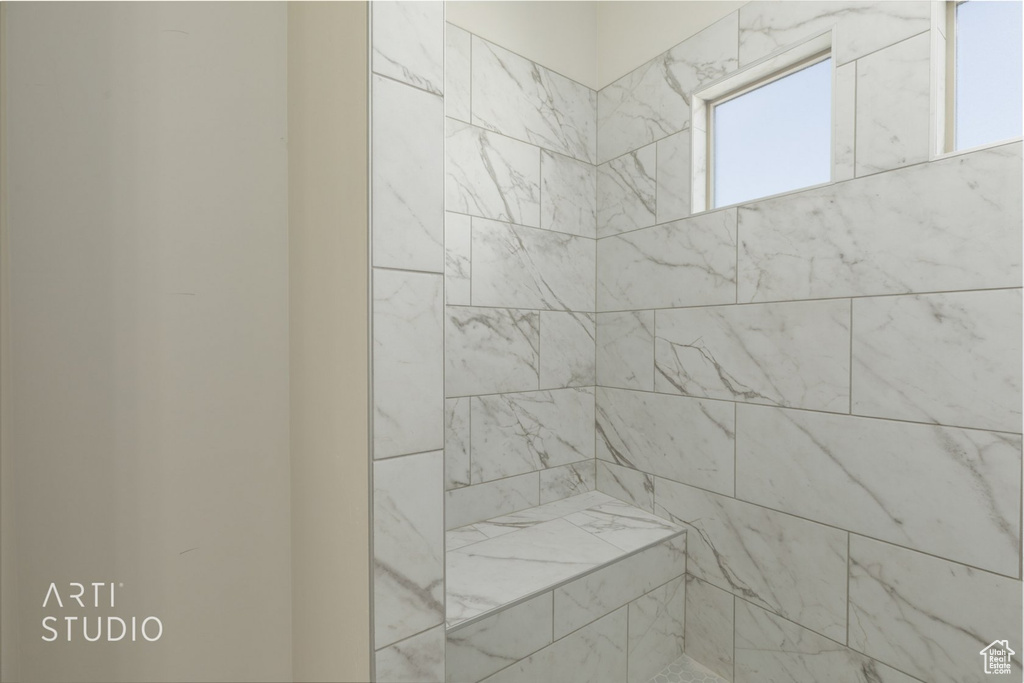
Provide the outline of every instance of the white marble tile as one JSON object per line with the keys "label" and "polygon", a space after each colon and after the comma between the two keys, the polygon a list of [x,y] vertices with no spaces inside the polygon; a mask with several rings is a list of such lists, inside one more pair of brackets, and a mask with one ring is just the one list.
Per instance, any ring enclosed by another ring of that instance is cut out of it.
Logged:
{"label": "white marble tile", "polygon": [[626,311],[597,314],[597,383],[602,386],[654,391],[654,311]]}
{"label": "white marble tile", "polygon": [[375,652],[376,680],[397,683],[421,683],[425,681],[442,681],[445,675],[445,627],[441,625]]}
{"label": "white marble tile", "polygon": [[1021,144],[1015,143],[757,203],[739,209],[740,258],[739,273],[739,302],[1021,286]]}
{"label": "white marble tile", "polygon": [[649,512],[654,512],[654,477],[646,473],[601,460],[596,460],[597,478],[597,489],[614,497]]}
{"label": "white marble tile", "polygon": [[372,68],[375,73],[380,74],[438,95],[442,93],[444,78],[444,3],[439,1],[418,2],[385,0],[371,4],[372,18]]}
{"label": "white marble tile", "polygon": [[668,395],[597,387],[597,457],[602,460],[730,495],[733,490],[734,441],[735,437],[734,410],[733,404]]}
{"label": "white marble tile", "polygon": [[686,535],[679,535],[600,569],[555,589],[554,600],[555,637],[559,638],[620,607],[686,572]]}
{"label": "white marble tile", "polygon": [[447,307],[446,312],[445,345],[445,392],[449,396],[532,390],[539,388],[539,315],[535,312],[500,309]]}
{"label": "white marble tile", "polygon": [[655,482],[657,513],[692,527],[688,535],[687,568],[688,573],[831,638],[846,642],[847,533],[737,500],[659,478]]}
{"label": "white marble tile", "polygon": [[855,139],[856,117],[856,87],[857,67],[855,62],[835,68],[833,103],[833,162],[832,181],[850,180],[855,174]]}
{"label": "white marble tile", "polygon": [[473,525],[469,525],[446,531],[445,537],[446,551],[450,551],[489,538]]}
{"label": "white marble tile", "polygon": [[736,302],[736,209],[728,209],[599,240],[597,244],[598,279],[597,286],[597,305],[599,311],[647,308],[662,308],[731,303]]}
{"label": "white marble tile", "polygon": [[691,194],[691,160],[690,131],[686,130],[663,139],[657,142],[657,190],[656,205],[657,223],[663,223],[686,217],[690,214]]}
{"label": "white marble tile", "polygon": [[850,301],[814,301],[742,306],[728,306],[656,311],[655,385],[656,391],[756,403],[830,411],[848,412],[849,406]]}
{"label": "white marble tile", "polygon": [[608,161],[597,168],[597,237],[604,237],[652,225],[656,222],[656,145],[649,145],[643,148]]}
{"label": "white marble tile", "polygon": [[1020,289],[861,299],[854,300],[852,410],[858,414],[1014,432],[1021,431],[1022,325]]}
{"label": "white marble tile", "polygon": [[472,100],[474,124],[591,163],[596,160],[596,94],[593,90],[474,35],[473,40]]}
{"label": "white marble tile", "polygon": [[693,91],[735,69],[738,63],[736,39],[738,28],[737,14],[733,13],[605,87],[598,93],[598,164],[687,128],[690,121],[690,97]]}
{"label": "white marble tile", "polygon": [[658,542],[680,531],[680,526],[623,502],[615,501],[590,508],[568,515],[563,519],[626,552],[631,552]]}
{"label": "white marble tile", "polygon": [[535,227],[540,225],[540,151],[537,147],[452,119],[445,119],[445,207],[453,211]]}
{"label": "white marble tile", "polygon": [[833,49],[838,63],[843,64],[927,30],[930,25],[930,2],[916,0],[875,2],[826,0],[788,3],[770,2],[750,2],[739,10],[739,55],[741,64],[746,65],[782,48],[819,34],[838,26]]}
{"label": "white marble tile", "polygon": [[464,397],[453,399],[445,399],[444,406],[445,415],[444,419],[445,484],[446,490],[466,486],[471,483],[470,472],[470,398]]}
{"label": "white marble tile", "polygon": [[729,681],[721,677],[689,656],[685,654],[667,666],[650,679],[649,683],[729,683]]}
{"label": "white marble tile", "polygon": [[498,516],[482,521],[474,526],[490,538],[532,527],[541,523],[564,517],[570,514],[596,506],[615,501],[609,495],[596,491],[591,491],[546,503],[539,506],[505,515]]}
{"label": "white marble tile", "polygon": [[465,215],[445,212],[445,302],[449,305],[471,305],[471,218]]}
{"label": "white marble tile", "polygon": [[686,578],[686,602],[685,649],[687,654],[727,680],[733,680],[734,608],[734,595],[688,574]]}
{"label": "white marble tile", "polygon": [[443,448],[443,307],[442,296],[443,284],[441,275],[373,269],[373,399],[374,419],[373,430],[374,458],[381,458]]}
{"label": "white marble tile", "polygon": [[594,396],[592,387],[490,395],[473,398],[471,407],[472,481],[478,483],[594,458]]}
{"label": "white marble tile", "polygon": [[[982,649],[997,639],[1008,639],[1012,647],[1021,644],[1021,582],[853,535],[850,542],[850,584],[849,643],[850,647],[923,680],[938,683],[970,683],[992,680],[983,673]],[[1020,656],[1014,658],[1013,672],[1006,680],[1021,678]]]}
{"label": "white marble tile", "polygon": [[859,176],[927,161],[930,149],[930,66],[931,38],[928,32],[859,59],[856,68],[856,172]]}
{"label": "white marble tile", "polygon": [[471,33],[451,24],[445,23],[445,63],[444,68],[445,80],[445,116],[469,123],[471,118]]}
{"label": "white marble tile", "polygon": [[537,683],[541,681],[586,681],[590,683],[621,683],[626,679],[627,655],[626,651],[627,619],[626,609],[620,609],[532,655],[486,679],[486,683]]}
{"label": "white marble tile", "polygon": [[476,485],[454,489],[446,492],[445,507],[445,522],[449,530],[539,505],[539,477],[537,472],[531,472],[526,474]]}
{"label": "white marble tile", "polygon": [[819,683],[823,681],[838,683],[914,683],[915,679],[824,637],[742,600],[736,600],[736,654],[734,683]]}
{"label": "white marble tile", "polygon": [[595,298],[595,240],[572,235],[479,218],[473,218],[472,252],[473,256],[472,283],[473,305],[556,310],[593,311]]}
{"label": "white marble tile", "polygon": [[683,575],[631,602],[628,607],[628,682],[646,683],[649,678],[683,654],[684,636],[686,582]]}
{"label": "white marble tile", "polygon": [[540,224],[541,228],[592,238],[596,237],[597,205],[597,171],[594,165],[544,150],[541,154],[541,215]]}
{"label": "white marble tile", "polygon": [[446,680],[450,683],[462,683],[481,680],[552,643],[553,596],[549,591],[482,620],[454,630],[448,633],[446,659],[447,665]]}
{"label": "white marble tile", "polygon": [[443,485],[443,452],[437,451],[374,462],[373,478],[373,552],[375,646],[381,648],[444,622],[444,522],[440,496]]}
{"label": "white marble tile", "polygon": [[736,497],[915,549],[1016,576],[1020,551],[1020,514],[1021,438],[1015,435],[741,405],[736,416],[743,433],[737,444]]}
{"label": "white marble tile", "polygon": [[540,500],[542,504],[548,503],[594,490],[596,474],[595,469],[595,460],[589,460],[568,465],[546,469],[540,472]]}
{"label": "white marble tile", "polygon": [[374,75],[372,81],[372,229],[373,265],[377,266],[436,272],[443,272],[444,182],[443,98]]}
{"label": "white marble tile", "polygon": [[594,314],[556,311],[540,311],[540,388],[554,388],[588,386],[595,384],[596,372],[595,346],[596,342],[596,322]]}
{"label": "white marble tile", "polygon": [[448,552],[446,561],[447,589],[447,621],[450,628],[458,623],[569,579],[578,574],[615,559],[622,551],[562,519],[555,519],[515,532],[493,538]]}

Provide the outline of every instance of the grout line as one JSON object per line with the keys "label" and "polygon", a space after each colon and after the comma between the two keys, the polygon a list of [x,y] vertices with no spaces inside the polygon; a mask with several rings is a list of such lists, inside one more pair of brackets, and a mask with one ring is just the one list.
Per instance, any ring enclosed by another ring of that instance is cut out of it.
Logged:
{"label": "grout line", "polygon": [[854,330],[854,299],[850,298],[850,318],[849,341],[849,369],[848,392],[848,401],[849,407],[848,414],[853,415],[853,352]]}
{"label": "grout line", "polygon": [[846,583],[846,619],[845,624],[846,638],[845,643],[849,647],[850,632],[850,576],[852,567],[851,548],[851,534],[847,532],[847,560]]}
{"label": "grout line", "polygon": [[370,81],[372,86],[373,76],[399,85],[405,86],[414,90],[443,99],[443,94],[435,91],[429,90],[423,87],[408,83],[391,76],[374,71],[371,71],[371,76]]}
{"label": "grout line", "polygon": [[542,231],[546,233],[553,233],[595,241],[599,238],[558,229],[530,225],[510,220],[504,217],[498,218],[491,217],[455,210],[445,209],[445,213],[498,223],[505,225],[532,230]]}

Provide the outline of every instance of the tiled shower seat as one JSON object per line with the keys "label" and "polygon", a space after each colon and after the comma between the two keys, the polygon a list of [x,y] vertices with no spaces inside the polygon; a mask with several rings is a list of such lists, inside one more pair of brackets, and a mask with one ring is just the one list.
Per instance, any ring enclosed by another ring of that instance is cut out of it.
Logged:
{"label": "tiled shower seat", "polygon": [[682,527],[596,491],[451,530],[447,534],[447,680],[453,683],[528,681],[644,681],[681,655],[685,581],[685,532]]}

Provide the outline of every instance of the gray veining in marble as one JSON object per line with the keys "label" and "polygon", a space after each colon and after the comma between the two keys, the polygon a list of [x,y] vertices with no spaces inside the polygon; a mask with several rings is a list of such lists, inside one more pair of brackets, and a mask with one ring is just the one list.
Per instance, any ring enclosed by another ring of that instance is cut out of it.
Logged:
{"label": "gray veining in marble", "polygon": [[539,315],[535,312],[501,309],[448,307],[446,311],[445,350],[445,392],[450,396],[533,390],[539,388]]}
{"label": "gray veining in marble", "polygon": [[442,94],[444,79],[444,4],[439,1],[414,2],[390,0],[372,3],[372,68],[375,73],[380,74],[438,95]]}
{"label": "gray veining in marble", "polygon": [[445,472],[445,486],[446,490],[470,485],[470,398],[465,398],[445,399],[444,406],[445,415],[444,419],[445,429],[444,434]]}
{"label": "gray veining in marble", "polygon": [[690,131],[686,130],[663,139],[657,142],[657,192],[656,205],[657,223],[662,223],[683,218],[689,215],[691,200],[691,158]]}
{"label": "gray veining in marble", "polygon": [[595,166],[569,157],[543,150],[541,154],[541,228],[592,238],[596,237],[597,205],[597,171]]}
{"label": "gray veining in marble", "polygon": [[[441,97],[377,76],[372,77],[372,221],[373,266],[436,272],[443,272],[444,264],[443,235],[444,231],[443,140],[443,101]],[[406,115],[410,110],[418,113],[413,119]]]}
{"label": "gray veining in marble", "polygon": [[653,391],[654,387],[654,311],[625,311],[627,312],[597,313],[597,383],[601,386]]}
{"label": "gray veining in marble", "polygon": [[425,681],[442,681],[445,675],[445,627],[441,625],[377,651],[375,655],[375,666],[376,680],[391,683],[421,683]]}
{"label": "gray veining in marble", "polygon": [[854,300],[853,373],[853,412],[858,414],[1014,432],[1021,430],[1021,327],[1021,290],[1002,290],[863,299]]}
{"label": "gray veining in marble", "polygon": [[595,384],[596,368],[595,350],[596,340],[596,322],[594,314],[556,311],[540,311],[540,384],[541,388],[555,388],[589,386]]}
{"label": "gray veining in marble", "polygon": [[656,222],[656,145],[650,145],[611,160],[599,166],[597,170],[597,237],[605,237],[627,231],[652,225]]}
{"label": "gray veining in marble", "polygon": [[843,183],[758,202],[739,209],[739,302],[868,295],[1021,286],[1021,143],[1014,143]]}
{"label": "gray veining in marble", "polygon": [[490,518],[472,525],[478,530],[491,538],[533,527],[541,523],[561,518],[576,512],[614,501],[609,495],[596,491],[590,491],[567,498],[559,499],[532,508]]}
{"label": "gray veining in marble", "polygon": [[855,62],[840,66],[835,69],[833,101],[833,161],[832,180],[836,182],[851,179],[855,174],[855,151],[857,66]]}
{"label": "gray veining in marble", "polygon": [[686,600],[686,576],[681,576],[630,603],[628,607],[629,628],[628,633],[628,682],[645,683],[649,677],[683,655]]}
{"label": "gray veining in marble", "polygon": [[539,502],[539,473],[535,471],[526,474],[455,489],[445,492],[445,521],[447,529],[453,529],[498,516],[537,506]]}
{"label": "gray veining in marble", "polygon": [[584,461],[562,466],[545,469],[540,472],[540,503],[544,504],[595,490],[596,481],[595,460],[591,459]]}
{"label": "gray veining in marble", "polygon": [[452,119],[445,119],[445,208],[452,211],[530,226],[540,226],[540,150],[532,145]]}
{"label": "gray veining in marble", "polygon": [[473,40],[472,99],[473,124],[591,163],[596,160],[596,93],[591,89],[474,35]]}
{"label": "gray veining in marble", "polygon": [[445,26],[445,63],[444,67],[445,79],[445,116],[469,123],[471,119],[471,33],[447,22]]}
{"label": "gray veining in marble", "polygon": [[618,499],[650,512],[654,512],[654,476],[640,471],[601,460],[597,460],[596,464],[597,472],[597,490],[608,494]]}
{"label": "gray veining in marble", "polygon": [[829,411],[847,412],[849,408],[850,301],[813,301],[744,306],[724,306],[656,311],[656,390],[662,392]]}
{"label": "gray veining in marble", "polygon": [[733,680],[734,612],[734,596],[730,593],[688,574],[686,578],[686,603],[685,648],[687,654],[727,680]]}
{"label": "gray veining in marble", "polygon": [[650,393],[597,387],[597,457],[602,460],[730,495],[733,491],[734,441],[735,437],[734,408],[729,403]]}
{"label": "gray veining in marble", "polygon": [[736,209],[726,209],[600,240],[597,244],[598,281],[597,286],[597,305],[599,311],[647,308],[662,308],[732,303],[736,302]]}
{"label": "gray veining in marble", "polygon": [[656,513],[689,526],[687,558],[688,573],[781,615],[830,638],[846,642],[847,533],[842,531],[658,477],[656,481]]}
{"label": "gray veining in marble", "polygon": [[373,269],[373,364],[374,458],[381,458],[443,448],[443,358],[442,296],[443,284],[441,275]]}
{"label": "gray veining in marble", "polygon": [[631,552],[651,544],[678,530],[678,526],[664,519],[638,509],[627,503],[616,501],[592,507],[566,516],[567,521],[626,552]]}
{"label": "gray veining in marble", "polygon": [[[1021,644],[1021,582],[854,535],[850,538],[850,572],[849,643],[850,647],[923,680],[938,683],[979,683],[993,679],[984,674],[981,650],[996,639],[1008,639],[1012,647]],[[1014,672],[1007,680],[1021,677],[1020,658],[1014,657]]]}
{"label": "gray veining in marble", "polygon": [[447,665],[446,680],[450,683],[462,683],[481,680],[552,643],[553,596],[549,591],[480,621],[452,631],[448,634],[446,658]]}
{"label": "gray veining in marble", "polygon": [[449,305],[471,305],[471,218],[465,215],[446,212],[444,228],[445,242],[445,303]]}

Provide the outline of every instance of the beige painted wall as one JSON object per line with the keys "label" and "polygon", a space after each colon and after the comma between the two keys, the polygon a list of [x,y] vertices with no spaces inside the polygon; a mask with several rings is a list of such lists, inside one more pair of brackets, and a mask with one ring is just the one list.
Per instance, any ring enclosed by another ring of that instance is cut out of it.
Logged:
{"label": "beige painted wall", "polygon": [[[24,3],[8,7],[6,27],[10,321],[10,434],[16,495],[21,681],[286,680],[292,676],[288,375],[287,10],[283,3]],[[157,643],[43,643],[40,621],[46,615],[160,616],[165,634]],[[118,582],[116,608],[40,607],[50,582]]]}
{"label": "beige painted wall", "polygon": [[295,681],[368,681],[370,671],[368,357],[367,47],[367,4],[362,2],[295,2],[288,5],[289,35],[289,212],[290,246],[293,656]]}

